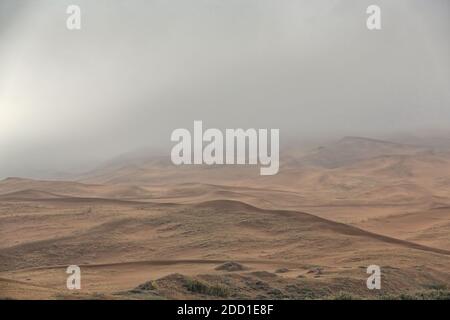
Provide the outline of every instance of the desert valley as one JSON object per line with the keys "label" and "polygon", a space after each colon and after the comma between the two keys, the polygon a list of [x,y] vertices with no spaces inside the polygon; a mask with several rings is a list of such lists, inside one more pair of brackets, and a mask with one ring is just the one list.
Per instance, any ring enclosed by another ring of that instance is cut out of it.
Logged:
{"label": "desert valley", "polygon": [[[315,148],[281,148],[279,174],[272,176],[260,176],[256,166],[174,166],[167,157],[126,156],[118,158],[88,173],[64,180],[36,180],[10,177],[0,181],[0,297],[6,299],[228,299],[317,299],[364,298],[388,299],[407,298],[449,298],[450,270],[450,138],[434,144],[422,141],[395,142],[357,137],[346,137]],[[66,285],[66,267],[77,264],[81,269],[81,290],[67,290]],[[382,277],[381,290],[367,290],[368,265],[380,265]]]}

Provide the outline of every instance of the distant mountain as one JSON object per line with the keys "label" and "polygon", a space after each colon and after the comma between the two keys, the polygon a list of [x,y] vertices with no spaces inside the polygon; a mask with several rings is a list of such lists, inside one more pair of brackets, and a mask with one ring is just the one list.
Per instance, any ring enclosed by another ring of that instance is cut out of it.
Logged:
{"label": "distant mountain", "polygon": [[349,165],[359,161],[386,155],[410,155],[428,151],[428,148],[420,147],[413,145],[403,144],[380,140],[360,137],[346,137],[333,144],[328,145],[324,147],[320,147],[316,149],[311,153],[301,158],[300,163],[308,165],[317,166],[327,168],[336,168]]}

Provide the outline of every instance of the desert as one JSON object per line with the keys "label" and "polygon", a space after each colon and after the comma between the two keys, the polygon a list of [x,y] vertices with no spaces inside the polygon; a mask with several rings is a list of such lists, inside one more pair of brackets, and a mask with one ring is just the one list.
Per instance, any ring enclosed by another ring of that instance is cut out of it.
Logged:
{"label": "desert", "polygon": [[[448,297],[450,250],[450,183],[450,156],[445,150],[430,150],[424,147],[356,137],[348,137],[302,154],[284,149],[280,174],[271,177],[259,176],[256,168],[245,166],[230,168],[226,166],[190,166],[181,168],[159,158],[141,159],[138,166],[125,163],[99,168],[73,181],[52,181],[9,178],[0,182],[0,291],[2,298],[53,299],[267,299],[412,298]],[[66,267],[77,264],[81,270],[81,290],[66,289]],[[367,290],[367,266],[380,265],[382,277],[380,290]]]}
{"label": "desert", "polygon": [[[450,300],[450,0],[389,0],[251,1],[200,0],[178,1],[0,0],[0,300],[166,300],[151,304],[170,317],[169,304],[180,306],[246,305],[245,300],[265,300],[250,305],[289,304],[295,311],[308,304],[317,312],[316,301],[303,303],[296,300]],[[228,300],[187,303],[179,300]],[[115,310],[129,310],[114,301]],[[279,307],[276,312],[290,312],[289,308]],[[16,303],[5,303],[18,310]]]}

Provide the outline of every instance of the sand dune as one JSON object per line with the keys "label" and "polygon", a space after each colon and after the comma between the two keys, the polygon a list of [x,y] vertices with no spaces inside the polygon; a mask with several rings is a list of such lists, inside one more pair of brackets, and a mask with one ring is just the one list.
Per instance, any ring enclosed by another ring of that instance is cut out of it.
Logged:
{"label": "sand dune", "polygon": [[[410,293],[450,285],[450,209],[450,157],[448,152],[371,139],[351,137],[309,152],[282,150],[289,161],[285,161],[279,174],[272,177],[260,177],[256,167],[235,166],[229,167],[211,166],[175,167],[163,159],[133,158],[129,156],[115,160],[93,172],[79,177],[78,181],[47,181],[13,178],[0,181],[0,296],[15,298],[119,298],[123,299],[172,298],[257,298],[329,298],[341,292],[353,293],[363,298]],[[373,263],[382,266],[387,281],[382,291],[375,294],[365,287],[365,268]],[[65,267],[71,263],[82,267],[84,278],[82,292],[72,293],[65,289]],[[218,266],[227,263],[244,266],[236,271],[229,271]],[[192,282],[202,289],[198,292],[190,290]],[[38,288],[30,294],[30,287]]]}
{"label": "sand dune", "polygon": [[[156,266],[166,265],[168,272],[175,265],[187,265],[201,273],[209,270],[205,265],[217,264],[227,261],[237,261],[254,266],[252,270],[266,269],[268,265],[273,269],[286,267],[295,270],[291,275],[296,277],[310,265],[335,266],[360,274],[360,266],[371,262],[376,255],[379,263],[391,265],[399,254],[409,258],[401,264],[414,263],[418,257],[433,262],[428,265],[438,273],[442,263],[448,262],[450,252],[384,236],[301,212],[263,209],[238,201],[222,200],[191,204],[168,205],[128,202],[83,200],[79,197],[76,202],[64,202],[53,208],[53,201],[35,199],[38,205],[33,212],[40,211],[47,214],[39,215],[40,219],[30,222],[30,230],[36,230],[35,226],[44,223],[49,227],[41,230],[42,240],[36,241],[36,237],[18,245],[11,243],[0,249],[2,278],[23,281],[35,279],[33,283],[48,285],[46,277],[49,271],[63,273],[64,266],[75,263],[94,273],[106,268],[117,270],[123,267],[149,273]],[[22,223],[25,219],[9,219],[2,214],[2,226],[10,232],[25,231]],[[52,236],[48,231],[52,225],[59,225],[64,221],[78,222],[77,228],[67,229],[64,234]],[[88,215],[89,224],[82,224],[87,220],[75,218],[86,208],[90,208]],[[66,210],[63,221],[57,214],[48,214],[49,210]],[[95,288],[103,288],[107,294],[115,293],[106,290],[107,283],[96,283]],[[336,273],[329,278],[324,276],[324,280],[334,284]],[[420,284],[416,283],[408,288],[420,288]],[[129,289],[124,286],[115,288],[119,291]],[[433,281],[442,282],[442,274]],[[21,204],[22,200],[10,200]],[[59,288],[50,286],[54,290]]]}

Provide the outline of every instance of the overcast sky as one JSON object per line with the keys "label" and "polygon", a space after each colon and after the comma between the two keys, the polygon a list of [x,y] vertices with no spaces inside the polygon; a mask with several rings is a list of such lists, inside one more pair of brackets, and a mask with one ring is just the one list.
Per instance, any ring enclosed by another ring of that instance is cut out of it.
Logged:
{"label": "overcast sky", "polygon": [[[267,0],[141,0],[56,1],[52,0],[0,0],[0,177],[15,176],[41,177],[53,172],[87,169],[121,153],[140,148],[171,148],[170,133],[180,127],[192,128],[193,120],[203,120],[205,127],[234,128],[281,128],[281,137],[343,136],[348,135],[375,136],[388,132],[407,131],[413,132],[428,128],[450,128],[450,0],[398,0],[394,1],[330,0],[291,1]],[[382,31],[369,31],[366,27],[366,7],[377,3],[382,9]],[[82,30],[69,32],[66,27],[68,4],[78,4],[82,11]]]}

